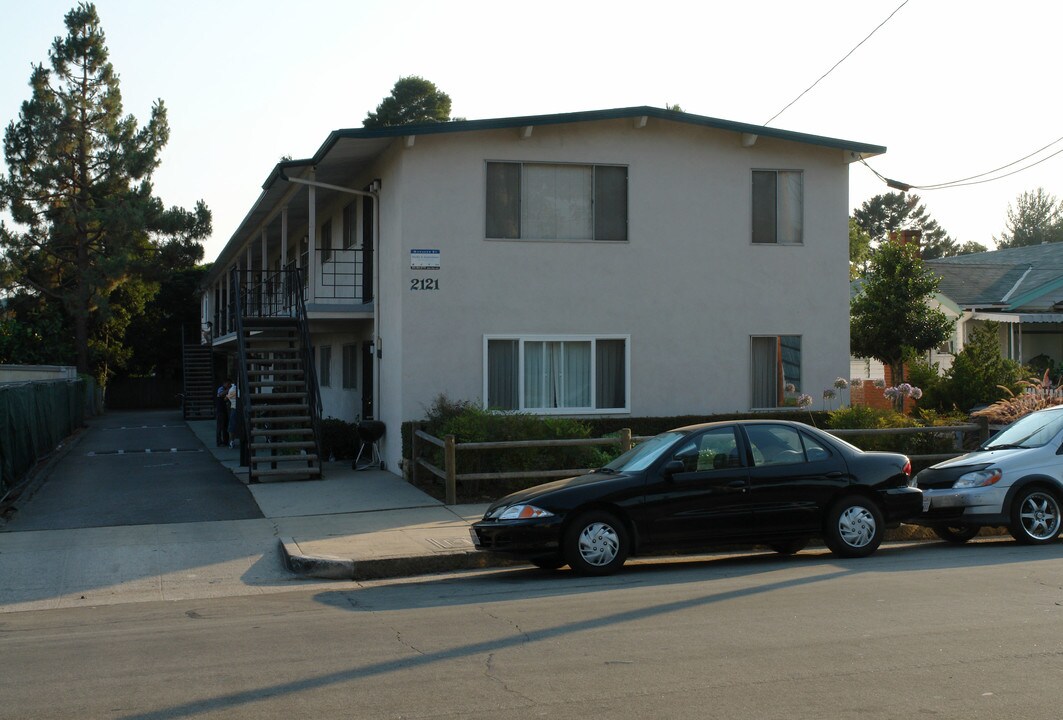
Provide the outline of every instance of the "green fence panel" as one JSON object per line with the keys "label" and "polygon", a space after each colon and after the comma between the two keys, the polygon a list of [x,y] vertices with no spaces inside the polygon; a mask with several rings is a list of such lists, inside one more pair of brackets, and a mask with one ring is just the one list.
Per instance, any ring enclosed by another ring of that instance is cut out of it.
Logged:
{"label": "green fence panel", "polygon": [[86,386],[83,380],[36,382],[0,386],[0,494],[4,494],[18,483],[40,458],[55,450],[58,445],[84,423]]}

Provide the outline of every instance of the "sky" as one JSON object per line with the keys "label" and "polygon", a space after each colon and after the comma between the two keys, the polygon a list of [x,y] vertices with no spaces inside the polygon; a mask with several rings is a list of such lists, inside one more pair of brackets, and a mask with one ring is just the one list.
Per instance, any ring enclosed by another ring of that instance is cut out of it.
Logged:
{"label": "sky", "polygon": [[[202,198],[213,212],[214,235],[205,242],[205,259],[213,261],[249,210],[280,157],[309,158],[333,129],[357,128],[403,76],[420,75],[452,97],[452,115],[470,120],[676,103],[689,113],[762,125],[820,78],[901,5],[903,0],[762,0],[756,4],[713,1],[542,0],[534,3],[469,0],[301,0],[96,0],[112,63],[120,78],[125,112],[144,122],[158,98],[167,106],[171,134],[154,177],[156,194],[167,204],[191,208]],[[1058,88],[1063,3],[1053,0],[909,0],[877,32],[770,125],[776,128],[887,146],[886,154],[867,161],[880,174],[913,185],[939,184],[994,170],[1061,140],[1008,172],[1063,149],[1063,95]],[[1007,210],[1021,193],[1039,188],[1063,197],[1062,154],[995,182],[919,193],[930,215],[958,242],[976,241],[990,247],[1006,226]],[[65,33],[64,19],[74,0],[0,0],[5,39],[0,45],[0,124],[6,128],[29,97],[31,64],[46,63],[52,39]],[[850,208],[889,190],[866,166],[850,165]]]}

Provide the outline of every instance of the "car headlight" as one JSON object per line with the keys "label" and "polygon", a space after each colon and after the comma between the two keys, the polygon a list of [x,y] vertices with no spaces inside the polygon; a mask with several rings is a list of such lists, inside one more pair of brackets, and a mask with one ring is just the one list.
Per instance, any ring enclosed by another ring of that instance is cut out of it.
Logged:
{"label": "car headlight", "polygon": [[519,504],[507,507],[498,518],[502,520],[525,519],[531,519],[548,517],[552,517],[553,513],[529,504]]}
{"label": "car headlight", "polygon": [[987,469],[970,472],[960,476],[953,484],[954,489],[983,487],[995,484],[1002,478],[1002,470],[994,468],[987,468]]}

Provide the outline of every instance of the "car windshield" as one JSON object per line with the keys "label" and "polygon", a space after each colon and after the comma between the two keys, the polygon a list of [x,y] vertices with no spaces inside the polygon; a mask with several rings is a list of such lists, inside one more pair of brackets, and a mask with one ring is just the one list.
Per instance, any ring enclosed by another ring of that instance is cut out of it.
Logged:
{"label": "car windshield", "polygon": [[680,438],[684,437],[685,433],[679,432],[665,432],[638,444],[603,467],[603,470],[618,472],[630,472],[644,470],[654,462]]}
{"label": "car windshield", "polygon": [[1033,413],[1018,420],[984,443],[983,449],[1022,448],[1030,448],[1044,446],[1063,429],[1063,411]]}

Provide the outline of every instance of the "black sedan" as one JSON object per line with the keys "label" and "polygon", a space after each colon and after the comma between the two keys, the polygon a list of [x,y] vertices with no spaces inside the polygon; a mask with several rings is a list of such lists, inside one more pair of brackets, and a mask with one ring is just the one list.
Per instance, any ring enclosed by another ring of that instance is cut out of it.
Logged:
{"label": "black sedan", "polygon": [[474,544],[479,550],[523,558],[542,568],[558,568],[566,564],[581,574],[604,575],[617,571],[629,556],[680,551],[698,551],[714,545],[737,543],[764,544],[781,553],[794,553],[805,547],[813,535],[823,537],[830,550],[842,557],[864,557],[876,551],[887,526],[921,514],[923,493],[912,485],[910,460],[902,454],[864,451],[815,428],[794,422],[749,420],[703,424],[676,429],[648,439],[600,469],[583,476],[548,483],[514,493],[492,504],[481,521],[471,527]]}

